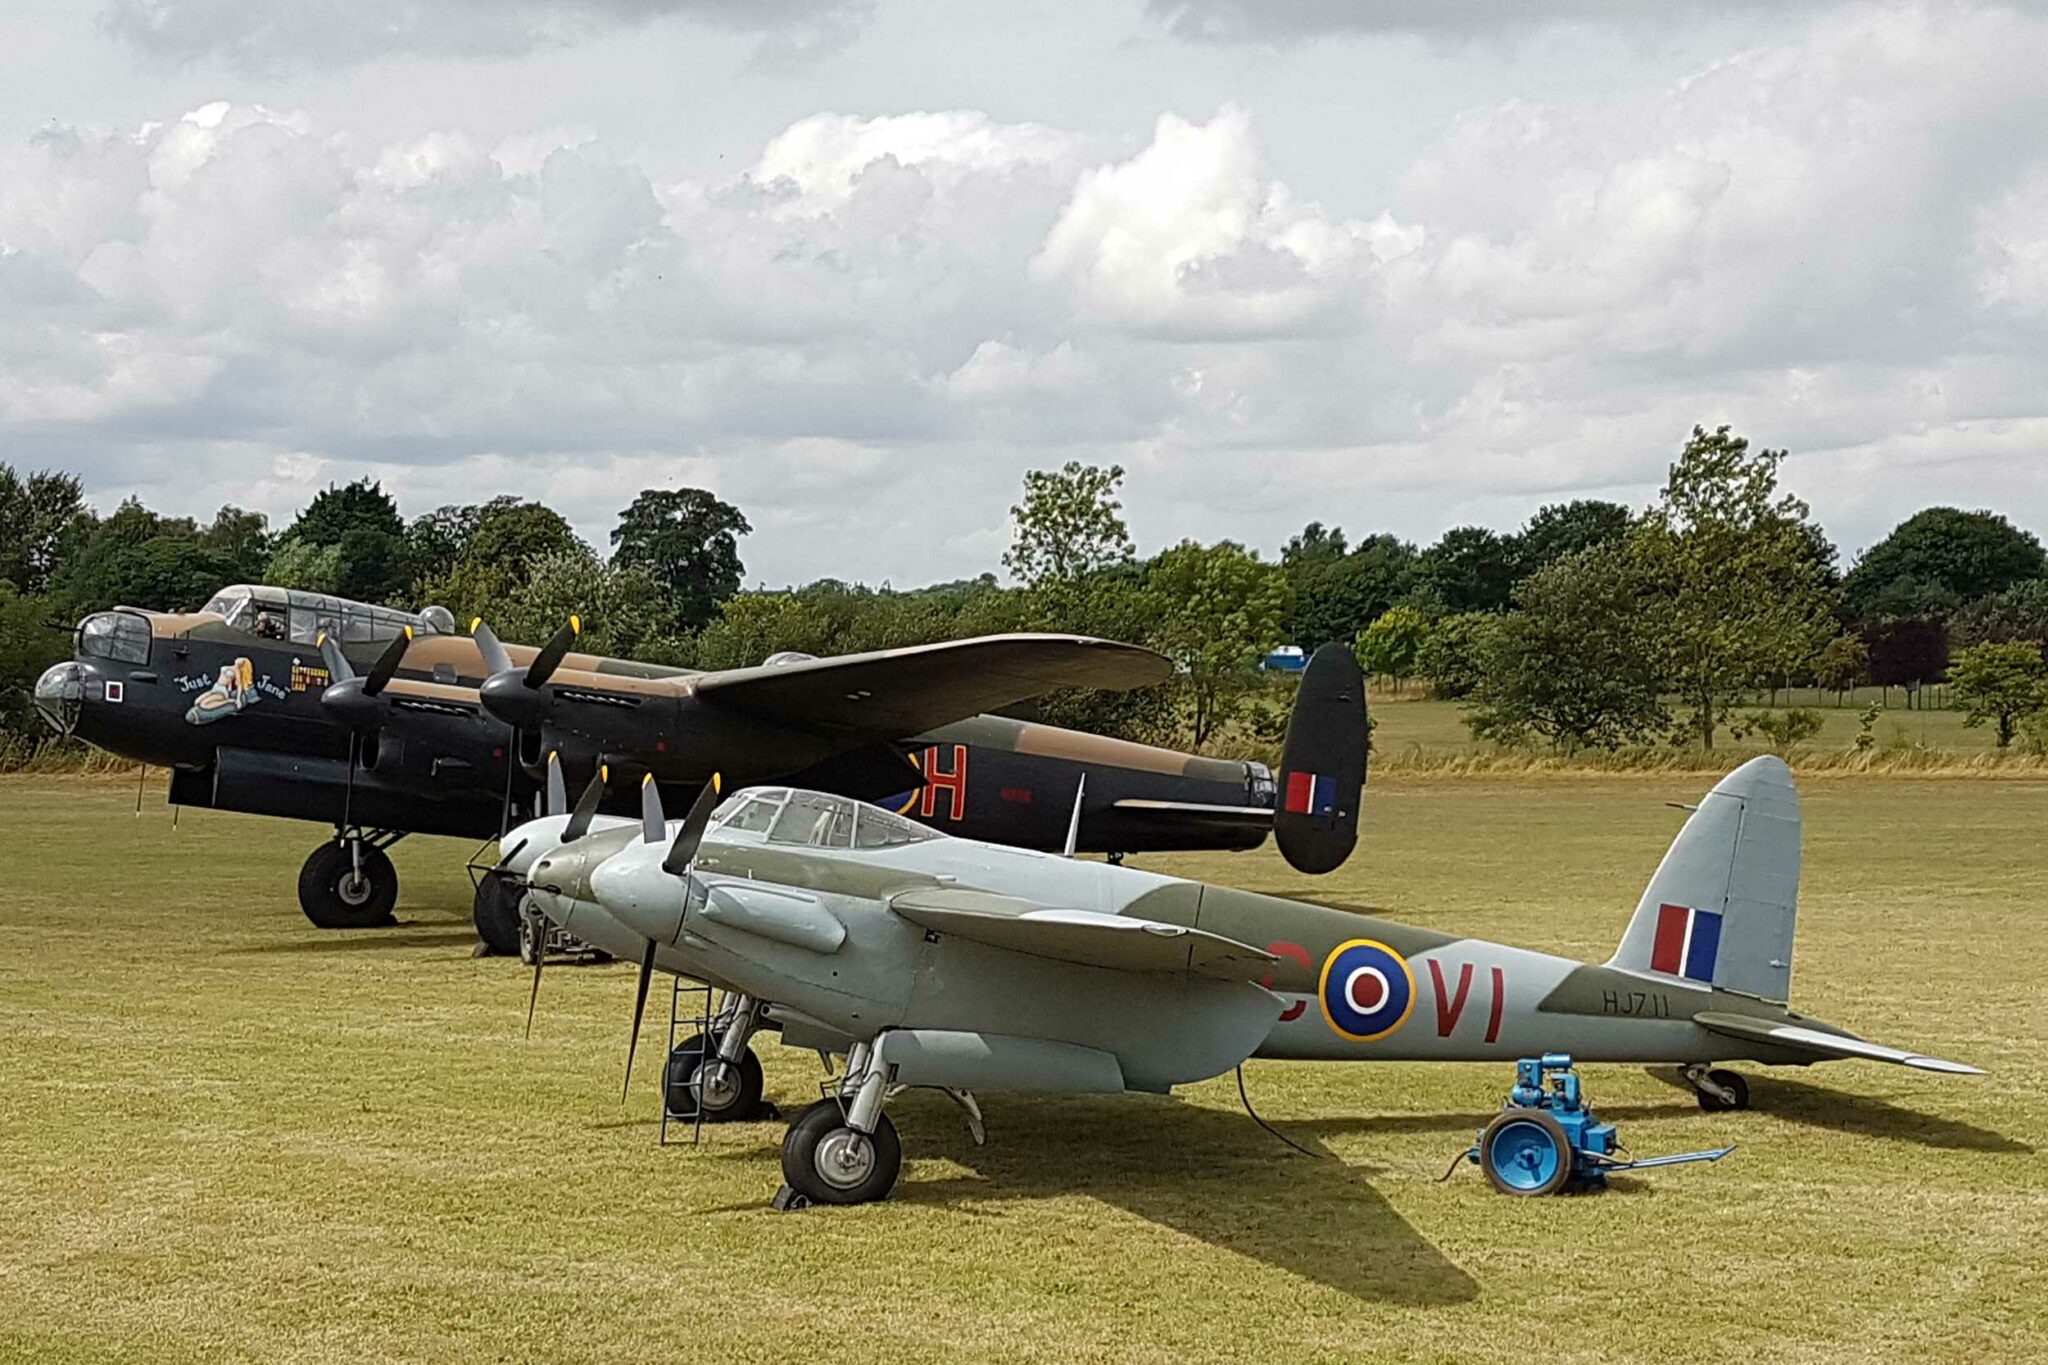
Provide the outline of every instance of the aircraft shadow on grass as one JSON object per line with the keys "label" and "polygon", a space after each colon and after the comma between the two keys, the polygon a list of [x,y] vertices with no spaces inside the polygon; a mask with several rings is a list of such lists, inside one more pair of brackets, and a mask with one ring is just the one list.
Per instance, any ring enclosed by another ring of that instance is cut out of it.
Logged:
{"label": "aircraft shadow on grass", "polygon": [[977,1149],[945,1100],[905,1097],[901,1103],[917,1156],[944,1156],[976,1171],[975,1177],[907,1181],[896,1194],[904,1202],[952,1206],[1077,1194],[1102,1200],[1163,1227],[1311,1280],[1351,1297],[1420,1306],[1456,1303],[1476,1298],[1479,1285],[1418,1232],[1370,1184],[1371,1170],[1340,1160],[1321,1145],[1323,1136],[1352,1127],[1347,1122],[1297,1121],[1274,1125],[1295,1143],[1328,1160],[1315,1161],[1286,1149],[1243,1114],[1148,1099],[1065,1100],[1055,1105],[1004,1104],[991,1118],[991,1143]]}
{"label": "aircraft shadow on grass", "polygon": [[477,942],[475,931],[468,927],[458,930],[421,923],[394,929],[381,929],[356,933],[332,930],[317,931],[318,937],[250,945],[219,950],[222,955],[314,955],[340,953],[456,948],[468,948]]}
{"label": "aircraft shadow on grass", "polygon": [[[1973,1124],[1926,1113],[1874,1097],[1853,1094],[1795,1080],[1751,1073],[1749,1079],[1752,1108],[1787,1122],[1936,1148],[2027,1155],[2035,1150],[2030,1144]],[[1652,1068],[1649,1073],[1663,1082],[1690,1090],[1675,1074],[1664,1069]]]}

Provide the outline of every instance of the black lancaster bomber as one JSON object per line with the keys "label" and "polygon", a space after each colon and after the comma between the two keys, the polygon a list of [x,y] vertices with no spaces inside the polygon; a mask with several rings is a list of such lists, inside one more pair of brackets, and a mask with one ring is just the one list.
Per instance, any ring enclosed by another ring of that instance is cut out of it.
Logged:
{"label": "black lancaster bomber", "polygon": [[[830,658],[781,653],[755,667],[702,673],[576,652],[575,620],[540,648],[501,643],[480,621],[465,635],[441,608],[413,614],[297,590],[241,585],[225,588],[197,612],[174,614],[122,607],[88,616],[77,628],[74,660],[50,668],[35,687],[36,705],[53,727],[121,755],[172,769],[171,802],[329,823],[336,835],[313,852],[300,872],[300,904],[311,921],[329,928],[389,923],[398,883],[385,847],[412,832],[490,839],[538,806],[551,756],[586,775],[603,762],[651,771],[659,783],[694,789],[717,771],[732,785],[781,780],[879,802],[954,834],[1039,849],[1111,853],[1257,847],[1272,826],[1276,784],[1264,764],[1208,758],[983,713],[1062,687],[1132,688],[1165,681],[1171,665],[1144,648],[1072,635],[1002,635]],[[496,951],[517,945],[516,897],[486,876],[475,902],[478,931]]]}

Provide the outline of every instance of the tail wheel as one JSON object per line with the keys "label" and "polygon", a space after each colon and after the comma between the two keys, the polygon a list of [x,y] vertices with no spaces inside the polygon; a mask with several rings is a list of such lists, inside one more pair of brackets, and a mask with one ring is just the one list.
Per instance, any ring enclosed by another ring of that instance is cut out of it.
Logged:
{"label": "tail wheel", "polygon": [[1548,1195],[1560,1191],[1572,1177],[1572,1148],[1560,1123],[1550,1114],[1540,1110],[1516,1108],[1504,1111],[1488,1125],[1480,1137],[1480,1166],[1495,1189],[1502,1193],[1520,1196]]}
{"label": "tail wheel", "polygon": [[764,1085],[762,1065],[751,1048],[745,1049],[736,1063],[723,1063],[714,1056],[715,1042],[701,1034],[692,1036],[672,1050],[665,1069],[665,1100],[670,1116],[694,1120],[701,1101],[704,1122],[744,1121],[754,1117],[760,1106]]}
{"label": "tail wheel", "polygon": [[302,911],[315,926],[323,928],[368,928],[391,925],[398,887],[396,870],[386,852],[364,843],[360,848],[360,866],[347,844],[338,841],[321,845],[308,857],[299,875],[298,892]]}
{"label": "tail wheel", "polygon": [[1724,1069],[1714,1069],[1705,1073],[1705,1080],[1725,1092],[1726,1096],[1714,1093],[1706,1088],[1696,1089],[1698,1106],[1705,1112],[1720,1112],[1748,1109],[1750,1101],[1749,1090],[1745,1078],[1739,1073]]}
{"label": "tail wheel", "polygon": [[896,1129],[886,1114],[878,1114],[872,1134],[863,1134],[846,1125],[844,1111],[837,1100],[824,1100],[804,1110],[791,1124],[783,1141],[781,1159],[784,1178],[789,1187],[815,1204],[853,1205],[882,1199],[893,1189],[902,1170],[902,1151]]}

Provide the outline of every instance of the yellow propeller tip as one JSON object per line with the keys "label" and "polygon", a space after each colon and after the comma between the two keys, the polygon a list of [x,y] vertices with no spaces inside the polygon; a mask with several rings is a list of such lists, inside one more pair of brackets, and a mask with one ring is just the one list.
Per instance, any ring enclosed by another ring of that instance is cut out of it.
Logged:
{"label": "yellow propeller tip", "polygon": [[482,619],[480,615],[472,618],[469,629],[472,636],[478,628],[482,625]]}
{"label": "yellow propeller tip", "polygon": [[609,780],[609,772],[608,765],[601,765],[600,770],[600,778],[601,782],[608,784]]}
{"label": "yellow propeller tip", "polygon": [[643,788],[655,782],[651,772],[650,772],[643,775]]}
{"label": "yellow propeller tip", "polygon": [[316,647],[325,645],[328,637],[326,632],[322,631],[316,636]]}
{"label": "yellow propeller tip", "polygon": [[571,614],[569,618],[569,623],[573,634],[580,635],[581,627],[580,616],[576,614]]}
{"label": "yellow propeller tip", "polygon": [[405,638],[410,641],[414,638],[414,630],[409,624],[403,627]]}
{"label": "yellow propeller tip", "polygon": [[713,789],[715,793],[722,793],[722,775],[715,772],[712,776],[711,780]]}

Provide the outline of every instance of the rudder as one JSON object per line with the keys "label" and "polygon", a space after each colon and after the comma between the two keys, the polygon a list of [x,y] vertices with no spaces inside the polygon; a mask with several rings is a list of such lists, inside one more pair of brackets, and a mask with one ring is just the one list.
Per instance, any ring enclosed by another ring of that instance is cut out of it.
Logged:
{"label": "rudder", "polygon": [[1764,756],[1746,762],[1715,785],[1685,823],[1647,887],[1609,967],[1681,978],[1783,1003],[1789,996],[1800,862],[1801,823],[1797,795],[1789,768],[1778,757]]}

